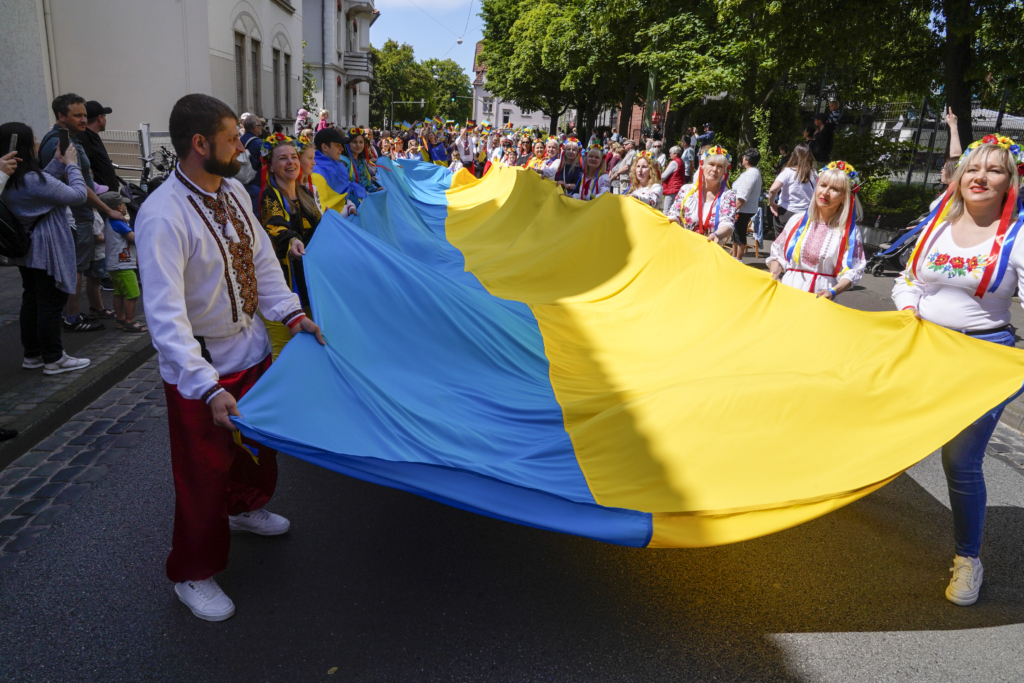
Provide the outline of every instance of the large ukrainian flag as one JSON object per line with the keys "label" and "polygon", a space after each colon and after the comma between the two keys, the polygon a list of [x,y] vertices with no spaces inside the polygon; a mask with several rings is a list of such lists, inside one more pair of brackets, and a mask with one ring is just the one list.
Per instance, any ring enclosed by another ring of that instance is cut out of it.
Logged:
{"label": "large ukrainian flag", "polygon": [[327,212],[304,261],[314,314],[329,342],[321,348],[310,335],[298,335],[239,406],[245,435],[332,470],[504,520],[635,547],[689,547],[734,542],[785,529],[838,508],[876,490],[1022,388],[1024,354],[917,321],[909,312],[873,313],[856,311],[781,285],[636,201],[608,194],[588,203],[567,198],[535,173],[497,166],[482,180],[417,161],[386,162],[393,172],[379,174],[388,191],[370,195],[352,220]]}

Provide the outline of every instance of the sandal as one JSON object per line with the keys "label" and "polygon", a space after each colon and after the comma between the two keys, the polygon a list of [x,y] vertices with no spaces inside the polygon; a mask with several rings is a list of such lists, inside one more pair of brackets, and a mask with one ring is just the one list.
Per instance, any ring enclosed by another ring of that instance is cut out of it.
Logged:
{"label": "sandal", "polygon": [[121,330],[123,330],[125,325],[125,321],[122,319],[116,319],[115,321],[115,325],[116,329]]}
{"label": "sandal", "polygon": [[103,319],[116,319],[116,314],[115,310],[105,308],[100,310],[90,307],[90,311],[98,318]]}
{"label": "sandal", "polygon": [[137,321],[133,321],[129,323],[123,323],[121,329],[126,332],[133,333],[142,333],[148,331],[148,327],[142,324]]}

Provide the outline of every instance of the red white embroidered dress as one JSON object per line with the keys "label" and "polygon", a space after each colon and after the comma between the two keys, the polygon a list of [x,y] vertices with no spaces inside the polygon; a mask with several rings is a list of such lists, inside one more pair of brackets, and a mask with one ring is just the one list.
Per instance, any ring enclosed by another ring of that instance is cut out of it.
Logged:
{"label": "red white embroidered dress", "polygon": [[[769,266],[774,261],[779,263],[785,270],[781,283],[812,293],[835,286],[839,280],[834,276],[844,231],[840,228],[829,228],[826,223],[814,222],[808,228],[808,233],[802,244],[799,263],[792,263],[786,259],[785,249],[790,237],[802,220],[804,214],[800,213],[790,218],[782,234],[773,242],[770,255],[765,261]],[[853,267],[841,269],[840,279],[849,279],[854,286],[861,280],[866,264],[866,260],[862,245],[858,240],[853,248]]]}

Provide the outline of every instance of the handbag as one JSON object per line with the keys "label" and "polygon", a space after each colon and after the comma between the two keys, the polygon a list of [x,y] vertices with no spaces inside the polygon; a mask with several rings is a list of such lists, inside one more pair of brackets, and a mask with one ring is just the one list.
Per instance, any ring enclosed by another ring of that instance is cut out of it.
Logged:
{"label": "handbag", "polygon": [[31,233],[39,222],[48,212],[37,217],[30,228],[26,230],[17,218],[4,203],[0,200],[0,256],[10,259],[20,259],[27,255],[31,245]]}

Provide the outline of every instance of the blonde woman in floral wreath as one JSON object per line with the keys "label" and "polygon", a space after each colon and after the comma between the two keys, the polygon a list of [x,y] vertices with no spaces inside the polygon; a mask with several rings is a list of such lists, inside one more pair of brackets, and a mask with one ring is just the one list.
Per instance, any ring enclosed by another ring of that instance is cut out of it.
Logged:
{"label": "blonde woman in floral wreath", "polygon": [[662,186],[660,182],[660,168],[649,152],[640,150],[636,155],[630,169],[629,186],[625,194],[638,200],[656,209],[661,206],[662,194]]}
{"label": "blonde woman in floral wreath", "polygon": [[831,163],[817,174],[817,182],[810,204],[804,213],[791,217],[779,238],[774,241],[766,262],[774,278],[789,286],[832,300],[859,282],[865,269],[866,261],[857,221],[862,217],[862,209],[856,194],[859,189],[859,175],[851,164],[841,161]]}
{"label": "blonde woman in floral wreath", "polygon": [[687,229],[707,236],[709,241],[721,243],[733,233],[737,212],[737,194],[728,187],[728,175],[731,164],[731,155],[721,146],[710,146],[701,156],[696,182],[681,187],[667,215],[669,220],[680,224]]}
{"label": "blonde woman in floral wreath", "polygon": [[[1014,331],[1010,324],[1010,309],[1015,291],[1024,281],[1024,249],[1020,232],[1024,218],[1019,182],[1024,171],[1024,156],[1020,147],[1009,138],[991,135],[971,144],[958,163],[946,194],[921,225],[922,232],[906,269],[897,279],[892,295],[896,307],[923,319],[981,340],[1012,347],[1015,343]],[[979,558],[986,511],[986,487],[982,468],[986,447],[1002,413],[1002,405],[982,417],[942,447],[942,460],[947,480],[953,523],[954,556],[951,579],[944,596],[956,605],[967,606],[977,601],[983,579],[983,567]]]}
{"label": "blonde woman in floral wreath", "polygon": [[599,144],[593,144],[588,151],[584,159],[581,176],[575,192],[571,193],[571,197],[585,201],[591,200],[610,191],[610,181],[607,172],[603,147]]}

